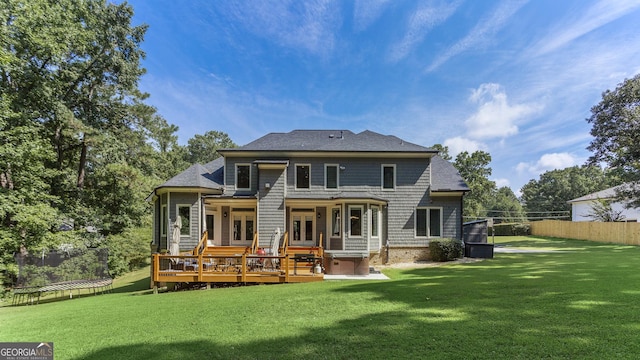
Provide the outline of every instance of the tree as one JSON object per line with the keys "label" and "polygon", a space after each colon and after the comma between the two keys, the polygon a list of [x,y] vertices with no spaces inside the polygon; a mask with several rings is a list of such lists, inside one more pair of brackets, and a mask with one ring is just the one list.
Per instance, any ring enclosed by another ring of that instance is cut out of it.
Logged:
{"label": "tree", "polygon": [[0,122],[0,271],[4,272],[12,261],[11,255],[23,247],[29,251],[74,240],[75,232],[59,232],[59,224],[63,222],[73,223],[77,228],[97,224],[105,234],[122,231],[125,227],[141,223],[148,210],[142,198],[151,191],[154,168],[146,164],[155,150],[148,142],[147,126],[153,118],[156,109],[144,104],[147,95],[138,90],[138,82],[144,71],[140,64],[144,54],[140,47],[147,26],[131,26],[133,10],[127,3],[115,4],[100,0],[5,0],[0,3]]}
{"label": "tree", "polygon": [[487,204],[492,203],[492,196],[496,189],[496,184],[488,178],[492,174],[492,169],[488,166],[491,161],[491,157],[489,153],[482,151],[476,151],[471,154],[465,151],[457,155],[455,160],[454,165],[471,190],[464,198],[464,204],[463,216],[467,218],[480,218],[486,216]]}
{"label": "tree", "polygon": [[452,158],[449,153],[449,149],[448,146],[444,146],[440,144],[436,144],[431,147],[431,148],[436,150],[439,151],[439,154],[437,154],[445,160],[450,161],[452,160]]}
{"label": "tree", "polygon": [[616,184],[617,179],[613,174],[602,169],[596,166],[576,166],[563,169],[548,171],[540,175],[539,180],[532,179],[526,184],[521,189],[523,201],[527,212],[535,212],[542,216],[549,216],[553,213],[564,211],[570,211],[571,207],[567,201],[595,192],[603,190]]}
{"label": "tree", "polygon": [[625,182],[629,182],[630,186],[621,188],[618,197],[628,201],[627,207],[640,207],[640,147],[638,143],[640,136],[640,73],[630,79],[626,79],[612,91],[606,90],[602,95],[602,100],[591,109],[591,115],[586,121],[592,125],[591,134],[594,138],[587,149],[595,153],[589,159],[589,164],[606,164],[612,169],[619,172]]}
{"label": "tree", "polygon": [[606,222],[611,222],[622,221],[626,218],[622,214],[623,210],[614,210],[611,205],[610,201],[603,199],[597,199],[597,201],[594,201],[589,211],[586,216],[590,218],[595,221]]}
{"label": "tree", "polygon": [[[39,137],[45,140],[54,156],[41,160],[46,168],[54,172],[49,182],[50,194],[59,199],[55,206],[67,216],[75,219],[78,226],[85,225],[84,217],[91,218],[96,214],[88,210],[96,203],[88,203],[87,184],[100,182],[89,178],[96,175],[96,168],[108,162],[136,168],[146,147],[144,125],[156,110],[142,103],[147,96],[137,89],[138,79],[144,72],[140,65],[144,53],[140,47],[147,26],[131,26],[132,8],[126,4],[109,4],[102,0],[66,0],[54,1],[36,0],[30,1],[8,0],[3,2],[2,21],[4,28],[3,54],[9,54],[9,62],[2,68],[0,88],[3,97],[10,94],[9,110],[19,115],[10,126],[37,127]],[[139,212],[124,213],[135,223],[139,221]]]}
{"label": "tree", "polygon": [[226,133],[217,131],[208,131],[203,135],[199,135],[197,134],[192,138],[188,140],[187,150],[188,154],[188,163],[196,163],[205,164],[219,157],[216,151],[223,148],[234,148],[236,146]]}
{"label": "tree", "polygon": [[522,221],[525,217],[524,209],[517,197],[510,188],[505,186],[498,189],[493,196],[492,202],[487,206],[491,209],[487,211],[487,217],[497,218],[497,222],[509,222],[509,223]]}

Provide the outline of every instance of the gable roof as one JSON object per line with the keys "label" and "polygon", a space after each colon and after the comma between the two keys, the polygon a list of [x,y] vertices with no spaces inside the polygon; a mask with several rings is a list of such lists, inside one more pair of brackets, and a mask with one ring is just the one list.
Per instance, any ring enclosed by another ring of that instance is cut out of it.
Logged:
{"label": "gable roof", "polygon": [[586,195],[578,198],[567,201],[567,203],[573,203],[587,201],[591,201],[601,199],[605,200],[617,198],[616,197],[618,189],[621,189],[630,185],[628,184],[623,184],[616,186],[610,188]]}
{"label": "gable roof", "polygon": [[406,152],[432,154],[437,154],[436,150],[428,148],[405,141],[395,136],[384,135],[367,130],[356,134],[348,130],[295,130],[287,133],[270,133],[256,140],[238,148],[224,149],[219,150],[220,153],[229,153],[247,151],[267,152],[282,151],[327,152]]}
{"label": "gable roof", "polygon": [[223,185],[223,176],[222,172],[224,161],[221,157],[205,165],[197,164],[193,165],[156,188],[156,189],[172,187],[194,188],[213,189],[222,189]]}
{"label": "gable roof", "polygon": [[470,189],[456,168],[448,161],[438,155],[434,155],[431,160],[432,171],[431,172],[431,192],[455,192],[464,191],[462,192],[470,191]]}

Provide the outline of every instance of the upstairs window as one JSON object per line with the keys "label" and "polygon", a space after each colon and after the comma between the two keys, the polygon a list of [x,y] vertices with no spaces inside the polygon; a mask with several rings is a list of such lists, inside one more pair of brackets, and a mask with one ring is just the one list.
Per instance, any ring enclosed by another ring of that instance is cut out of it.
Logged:
{"label": "upstairs window", "polygon": [[309,189],[310,185],[310,165],[296,165],[296,178],[295,180],[296,184],[296,188],[301,189]]}
{"label": "upstairs window", "polygon": [[382,165],[382,186],[383,190],[391,190],[395,189],[396,180],[395,169],[395,165]]}
{"label": "upstairs window", "polygon": [[250,189],[250,165],[246,164],[236,164],[236,189]]}
{"label": "upstairs window", "polygon": [[328,189],[337,189],[338,187],[338,165],[327,164],[326,166],[325,164],[325,188]]}

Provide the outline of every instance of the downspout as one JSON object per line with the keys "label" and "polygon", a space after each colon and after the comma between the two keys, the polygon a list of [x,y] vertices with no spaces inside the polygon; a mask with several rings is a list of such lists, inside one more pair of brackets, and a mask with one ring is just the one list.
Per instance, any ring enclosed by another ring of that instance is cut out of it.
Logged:
{"label": "downspout", "polygon": [[162,229],[159,229],[159,233],[156,233],[156,228],[158,223],[162,224],[162,220],[158,221],[157,214],[157,205],[159,205],[160,209],[159,213],[161,217],[162,215],[162,207],[161,198],[157,193],[157,189],[158,188],[154,189],[153,194],[156,198],[157,199],[154,203],[154,215],[153,228],[154,240],[157,240],[156,245],[156,252],[160,253],[161,233]]}
{"label": "downspout", "polygon": [[386,255],[385,260],[385,264],[389,264],[389,251],[390,243],[389,245],[388,225],[388,206],[389,205],[385,206],[384,226],[385,240],[386,238],[385,247]]}
{"label": "downspout", "polygon": [[459,232],[459,240],[462,241],[463,241],[464,221],[464,196],[467,194],[464,191],[460,199],[460,210],[461,208],[460,220],[461,220]]}

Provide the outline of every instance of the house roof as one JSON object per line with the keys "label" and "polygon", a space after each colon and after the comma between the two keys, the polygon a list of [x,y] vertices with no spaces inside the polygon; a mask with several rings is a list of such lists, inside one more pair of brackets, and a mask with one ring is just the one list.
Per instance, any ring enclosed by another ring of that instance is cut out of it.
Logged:
{"label": "house roof", "polygon": [[617,190],[622,188],[628,186],[628,184],[623,184],[617,186],[586,195],[578,198],[567,201],[567,203],[573,203],[587,201],[591,201],[601,199],[612,199],[616,197]]}
{"label": "house roof", "polygon": [[223,158],[219,158],[205,165],[197,164],[193,165],[156,188],[157,189],[171,187],[197,188],[212,189],[221,189],[223,186],[223,174],[222,174],[224,162]]}
{"label": "house roof", "polygon": [[[431,192],[452,192],[469,191],[469,188],[453,165],[436,154],[437,150],[406,142],[394,136],[381,135],[367,130],[357,134],[350,131],[314,130],[296,130],[289,133],[272,133],[265,136],[240,148],[223,150],[232,151],[238,149],[246,151],[280,151],[284,149],[294,151],[298,150],[309,151],[347,151],[359,152],[363,151],[378,152],[416,152],[432,155]],[[195,164],[156,188],[157,189],[174,187],[183,188],[222,189],[224,184],[224,158],[220,157],[204,165]],[[351,196],[355,194],[342,194],[342,196]],[[367,195],[364,197],[375,198]]]}
{"label": "house roof", "polygon": [[431,185],[431,191],[436,192],[449,192],[470,191],[470,189],[456,168],[448,161],[437,155],[432,157]]}
{"label": "house roof", "polygon": [[224,149],[219,150],[220,153],[228,153],[248,151],[265,151],[269,152],[278,151],[330,152],[405,152],[435,154],[436,150],[428,148],[405,141],[395,136],[384,135],[367,130],[356,134],[348,130],[295,130],[287,133],[270,133],[256,140],[238,148]]}

